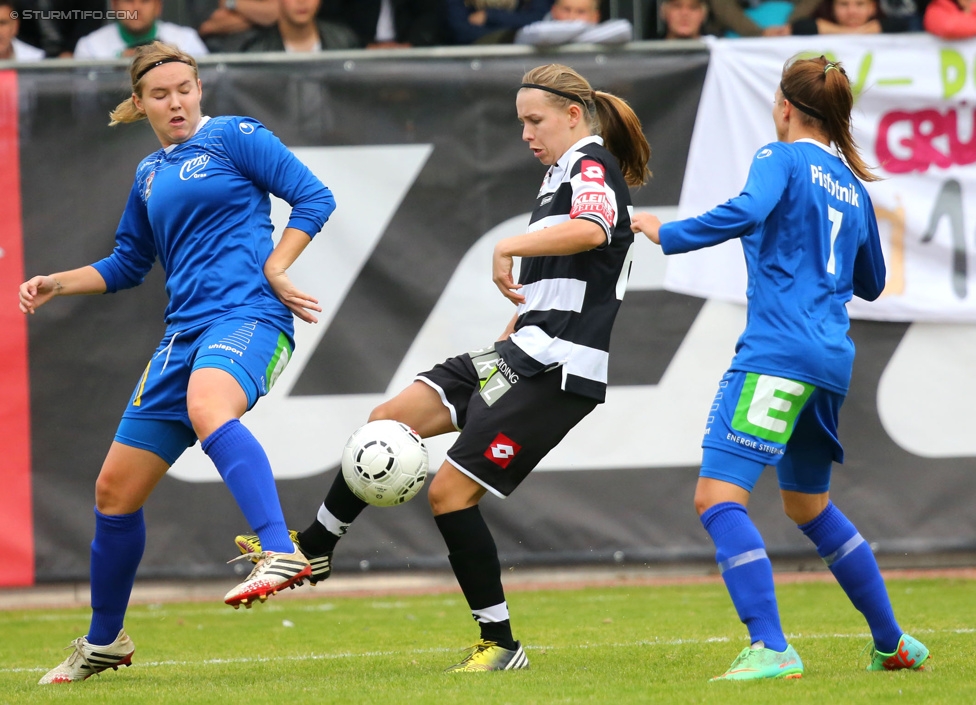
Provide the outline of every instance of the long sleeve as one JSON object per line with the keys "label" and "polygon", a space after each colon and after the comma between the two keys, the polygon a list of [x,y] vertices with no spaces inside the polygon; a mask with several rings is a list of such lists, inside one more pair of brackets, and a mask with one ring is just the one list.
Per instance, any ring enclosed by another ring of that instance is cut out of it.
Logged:
{"label": "long sleeve", "polygon": [[794,0],[794,6],[789,16],[789,22],[793,21],[813,17],[824,0]]}
{"label": "long sleeve", "polygon": [[860,246],[855,257],[853,272],[853,293],[860,298],[870,301],[877,299],[883,291],[886,283],[886,270],[877,222],[873,214],[874,210],[871,200],[868,196],[865,205],[870,216],[867,220],[868,233],[864,243]]}
{"label": "long sleeve", "polygon": [[723,30],[730,30],[744,37],[753,37],[761,35],[762,29],[754,22],[746,16],[738,0],[711,0],[710,5],[714,17]]}
{"label": "long sleeve", "polygon": [[661,247],[665,254],[674,254],[697,250],[750,234],[764,221],[779,201],[787,184],[792,165],[792,158],[774,142],[760,150],[755,157],[745,186],[740,195],[699,216],[664,224],[660,230]]}
{"label": "long sleeve", "polygon": [[145,205],[140,194],[138,178],[130,191],[126,206],[116,233],[116,245],[111,255],[93,264],[106,283],[106,293],[111,293],[141,284],[147,273],[151,270],[156,258],[155,244]]}
{"label": "long sleeve", "polygon": [[228,154],[240,171],[256,185],[287,202],[292,208],[288,226],[300,230],[314,238],[335,209],[335,201],[331,191],[268,130],[256,121],[242,118],[240,124],[242,128],[253,124],[253,130],[236,129],[228,132],[235,137],[227,140],[226,145]]}

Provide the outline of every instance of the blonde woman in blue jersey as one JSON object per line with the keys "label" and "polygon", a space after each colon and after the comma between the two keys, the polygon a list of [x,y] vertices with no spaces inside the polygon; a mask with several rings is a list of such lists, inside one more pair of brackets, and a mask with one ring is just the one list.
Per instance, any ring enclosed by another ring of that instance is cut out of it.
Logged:
{"label": "blonde woman in blue jersey", "polygon": [[[291,282],[286,272],[335,209],[332,193],[259,122],[245,117],[206,117],[201,114],[202,89],[193,57],[159,42],[138,48],[130,70],[133,94],[112,113],[112,124],[147,119],[163,147],[140,162],[110,256],[90,266],[31,279],[20,286],[20,309],[31,314],[55,296],[109,293],[140,284],[158,258],[164,271],[168,299],[165,336],[135,389],[96,482],[96,526],[91,555],[92,621],[87,635],[74,640],[71,656],[41,679],[41,684],[79,681],[103,670],[131,664],[134,647],[122,624],[145,542],[144,503],[173,462],[199,439],[253,529],[262,537],[265,552],[249,557],[257,563],[247,579],[228,593],[224,601],[236,607],[266,598],[278,590],[298,584],[312,573],[310,565],[288,536],[268,459],[260,444],[238,419],[269,390],[293,351],[294,316],[312,323],[320,305]],[[271,238],[270,192],[292,205],[291,217],[276,246]]]}
{"label": "blonde woman in blue jersey", "polygon": [[855,607],[865,616],[874,640],[869,670],[921,669],[929,654],[925,646],[899,628],[871,547],[828,497],[832,463],[844,461],[837,431],[838,415],[849,386],[854,356],[846,304],[854,296],[874,301],[884,289],[885,267],[872,202],[861,181],[875,181],[855,147],[851,131],[852,91],[842,65],[819,58],[787,62],[772,110],[778,140],[757,151],[743,193],[699,217],[663,224],[651,214],[635,214],[632,225],[669,254],[687,252],[740,238],[748,270],[747,325],[736,346],[736,354],[720,385],[706,425],[695,507],[716,548],[716,560],[739,617],[748,627],[751,643],[715,681],[802,677],[803,663],[781,628],[771,567],[762,538],[746,512],[751,490],[766,465],[776,466],[785,512],[811,541]]}

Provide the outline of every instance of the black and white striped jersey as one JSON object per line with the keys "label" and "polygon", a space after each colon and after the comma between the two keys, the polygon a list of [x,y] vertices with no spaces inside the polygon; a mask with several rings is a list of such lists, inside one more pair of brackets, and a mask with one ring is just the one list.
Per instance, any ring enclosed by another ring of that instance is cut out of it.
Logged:
{"label": "black and white striped jersey", "polygon": [[522,258],[518,280],[526,301],[518,307],[515,331],[507,340],[496,343],[496,349],[515,371],[528,377],[556,366],[562,366],[562,389],[600,401],[605,401],[611,329],[625,291],[632,256],[633,236],[630,227],[632,209],[629,190],[615,157],[604,148],[602,138],[592,135],[577,142],[548,171],[541,187],[528,229],[532,232],[575,218],[590,219],[605,230],[607,241],[600,248],[572,255]]}

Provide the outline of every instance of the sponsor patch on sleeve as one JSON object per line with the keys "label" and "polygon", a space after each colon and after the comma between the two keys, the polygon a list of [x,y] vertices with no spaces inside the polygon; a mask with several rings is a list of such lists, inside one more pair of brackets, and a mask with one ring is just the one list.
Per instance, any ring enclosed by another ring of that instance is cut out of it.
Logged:
{"label": "sponsor patch on sleeve", "polygon": [[596,183],[602,186],[605,184],[605,171],[603,165],[596,161],[584,158],[581,162],[581,170],[580,174],[583,181],[592,183]]}
{"label": "sponsor patch on sleeve", "polygon": [[586,192],[581,194],[574,200],[570,214],[570,218],[575,218],[585,214],[593,214],[598,216],[605,221],[608,226],[612,227],[615,223],[615,211],[605,193],[599,192]]}

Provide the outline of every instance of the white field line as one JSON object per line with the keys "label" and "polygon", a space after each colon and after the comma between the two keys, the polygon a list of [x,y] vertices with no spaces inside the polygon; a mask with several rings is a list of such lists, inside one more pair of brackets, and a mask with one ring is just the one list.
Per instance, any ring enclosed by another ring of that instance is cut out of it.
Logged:
{"label": "white field line", "polygon": [[[206,666],[212,665],[324,661],[353,658],[366,658],[401,655],[405,657],[428,654],[457,652],[459,649],[435,648],[403,651],[369,651],[356,653],[346,652],[330,654],[309,654],[275,657],[252,657],[207,659],[192,661],[138,661],[134,664],[144,668]],[[730,637],[721,636],[702,639],[659,639],[639,640],[625,643],[587,644],[556,646],[525,646],[528,651],[552,651],[578,649],[622,648],[629,649],[636,647],[698,645],[710,643],[723,643],[732,641]],[[861,640],[871,638],[867,632],[859,633],[807,634],[786,634],[790,641],[822,639],[856,639]],[[929,630],[923,629],[913,630],[913,634],[976,634],[976,627],[955,629]],[[30,668],[0,668],[0,674],[46,672],[51,667],[34,667]]]}

